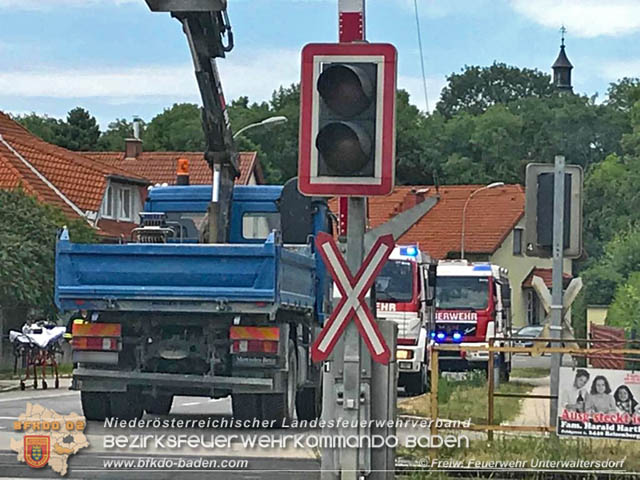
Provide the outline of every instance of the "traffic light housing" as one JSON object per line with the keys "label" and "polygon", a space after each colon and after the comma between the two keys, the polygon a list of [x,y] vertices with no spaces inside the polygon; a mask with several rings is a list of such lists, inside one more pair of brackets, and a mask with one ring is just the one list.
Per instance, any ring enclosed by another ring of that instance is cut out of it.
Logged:
{"label": "traffic light housing", "polygon": [[389,194],[393,190],[395,167],[395,101],[396,79],[396,49],[388,44],[343,43],[339,44],[309,44],[302,51],[301,110],[299,148],[299,190],[306,195],[372,196]]}
{"label": "traffic light housing", "polygon": [[[525,216],[524,249],[527,256],[546,257],[552,257],[553,234],[554,190],[554,164],[532,163],[527,165],[525,184]],[[583,172],[582,167],[575,165],[565,165],[565,172],[563,238],[564,256],[568,258],[579,258],[582,254],[582,206]]]}

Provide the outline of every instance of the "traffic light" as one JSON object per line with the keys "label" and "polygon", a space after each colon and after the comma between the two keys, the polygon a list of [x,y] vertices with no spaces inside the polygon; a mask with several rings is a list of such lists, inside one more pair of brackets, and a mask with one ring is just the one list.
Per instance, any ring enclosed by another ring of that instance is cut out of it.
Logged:
{"label": "traffic light", "polygon": [[[554,164],[532,163],[527,165],[525,184],[525,222],[524,241],[525,253],[530,256],[545,257],[552,257],[553,233],[554,194]],[[579,258],[582,253],[582,202],[583,172],[582,167],[575,165],[565,165],[565,172],[563,238],[564,256],[568,258]]]}
{"label": "traffic light", "polygon": [[387,44],[345,43],[341,44],[309,44],[302,51],[301,106],[299,172],[299,190],[305,195],[349,195],[360,196],[385,195],[391,192],[394,185],[395,158],[395,118],[396,52],[394,46]]}

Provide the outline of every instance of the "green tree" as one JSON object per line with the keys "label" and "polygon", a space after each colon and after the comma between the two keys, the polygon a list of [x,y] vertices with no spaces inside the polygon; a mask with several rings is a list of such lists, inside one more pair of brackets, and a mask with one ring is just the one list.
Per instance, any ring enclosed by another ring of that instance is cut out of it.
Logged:
{"label": "green tree", "polygon": [[495,62],[490,67],[465,66],[460,73],[452,73],[447,79],[447,84],[442,91],[440,99],[436,106],[437,111],[447,118],[461,112],[466,112],[476,115],[483,113],[491,106],[497,104],[505,104],[515,100],[530,97],[548,97],[554,92],[550,76],[535,69],[520,68]]}
{"label": "green tree", "polygon": [[633,272],[625,283],[618,286],[612,303],[607,313],[607,324],[613,326],[625,328],[629,332],[634,331],[640,334],[640,272]]}
{"label": "green tree", "polygon": [[205,148],[205,143],[201,120],[200,108],[196,104],[184,103],[175,104],[170,108],[165,109],[162,113],[155,116],[147,126],[142,136],[144,143],[145,150],[152,151],[191,151],[202,152]]}
{"label": "green tree", "polygon": [[32,133],[47,142],[57,144],[58,138],[60,131],[62,121],[45,115],[42,116],[38,115],[34,112],[27,115],[20,115],[12,117],[19,123]]}
{"label": "green tree", "polygon": [[80,107],[76,107],[68,112],[66,121],[61,123],[59,133],[55,143],[58,145],[73,151],[89,151],[96,150],[100,132],[96,119],[86,110]]}
{"label": "green tree", "polygon": [[629,111],[634,104],[640,100],[640,78],[634,78],[624,77],[618,81],[610,84],[607,94],[608,98],[606,103],[616,108],[623,111]]}
{"label": "green tree", "polygon": [[[97,148],[100,151],[124,151],[125,143],[125,139],[133,137],[133,125],[125,119],[116,119],[115,121],[110,123],[107,130],[102,133],[98,141]],[[142,132],[144,131],[144,123],[141,122]]]}
{"label": "green tree", "polygon": [[0,307],[11,308],[22,306],[39,309],[50,315],[56,310],[53,304],[55,233],[64,225],[68,226],[73,241],[84,242],[94,241],[96,235],[85,221],[78,219],[68,219],[59,209],[39,203],[21,190],[8,191],[0,190],[0,272]]}

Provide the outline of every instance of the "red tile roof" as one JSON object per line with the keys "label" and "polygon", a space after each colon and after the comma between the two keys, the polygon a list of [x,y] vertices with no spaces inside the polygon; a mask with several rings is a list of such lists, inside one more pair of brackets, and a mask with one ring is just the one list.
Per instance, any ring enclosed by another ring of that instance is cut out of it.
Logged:
{"label": "red tile roof", "polygon": [[[552,288],[552,269],[546,268],[535,268],[535,266],[523,281],[522,284],[522,288],[527,287],[531,288],[532,286],[533,277],[536,276],[541,277],[547,287]],[[573,277],[569,274],[563,272],[563,286],[566,288]]]}
{"label": "red tile roof", "polygon": [[[469,203],[466,212],[465,241],[465,252],[471,254],[490,254],[496,251],[524,214],[524,191],[521,185],[506,185],[477,193]],[[448,254],[460,251],[462,223],[462,213],[464,205],[470,194],[483,185],[449,185],[439,187],[440,199],[437,204],[399,239],[398,243],[416,243],[433,257],[439,259],[446,258]],[[393,216],[411,207],[420,201],[420,194],[412,193],[427,190],[423,195],[428,198],[437,194],[434,186],[399,186],[387,197],[372,197],[369,201],[369,227],[374,228],[389,220]],[[331,199],[330,206],[334,213],[338,212],[337,199]]]}
{"label": "red tile roof", "polygon": [[[177,163],[179,158],[185,158],[189,160],[190,184],[211,184],[212,178],[211,169],[206,161],[202,152],[143,152],[136,158],[125,158],[125,152],[83,152],[84,157],[109,165],[115,166],[147,179],[152,183],[162,183],[175,184]],[[236,184],[241,185],[248,184],[251,174],[255,170],[257,183],[264,183],[256,152],[241,152],[238,156],[240,175],[236,180]]]}
{"label": "red tile roof", "polygon": [[[21,184],[26,192],[34,195],[41,201],[61,207],[68,213],[74,212],[61,195],[65,197],[82,211],[99,211],[107,179],[111,176],[118,176],[136,183],[146,183],[145,179],[120,168],[89,160],[80,154],[48,143],[33,135],[5,114],[0,111],[0,134],[7,145],[0,141],[0,159],[2,163],[0,171],[0,188],[14,188]],[[25,161],[47,180],[41,178],[27,165]],[[54,185],[60,193],[56,193],[47,183],[47,181]]]}

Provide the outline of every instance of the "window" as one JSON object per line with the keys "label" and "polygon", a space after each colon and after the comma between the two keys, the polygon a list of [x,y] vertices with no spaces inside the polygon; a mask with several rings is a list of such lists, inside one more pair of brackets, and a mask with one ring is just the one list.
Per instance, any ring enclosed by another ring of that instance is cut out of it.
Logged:
{"label": "window", "polygon": [[120,188],[119,191],[119,211],[118,218],[124,220],[132,220],[132,199],[131,190],[128,188]]}
{"label": "window", "polygon": [[522,239],[523,229],[521,228],[515,228],[513,234],[513,254],[516,255],[522,255]]}
{"label": "window", "polygon": [[376,288],[376,300],[383,302],[410,302],[413,298],[413,270],[411,262],[405,261],[392,260],[386,262],[375,282]]}
{"label": "window", "polygon": [[242,236],[246,239],[266,239],[269,234],[272,230],[280,230],[280,214],[277,212],[254,212],[244,214],[242,218]]}
{"label": "window", "polygon": [[113,205],[114,201],[113,188],[110,184],[106,190],[104,199],[103,204],[102,212],[102,216],[106,218],[114,218],[114,207]]}
{"label": "window", "polygon": [[464,277],[448,276],[442,277],[438,276],[436,286],[436,307],[442,309],[459,309],[482,310],[486,309],[488,305],[489,293],[489,279],[486,277]]}

